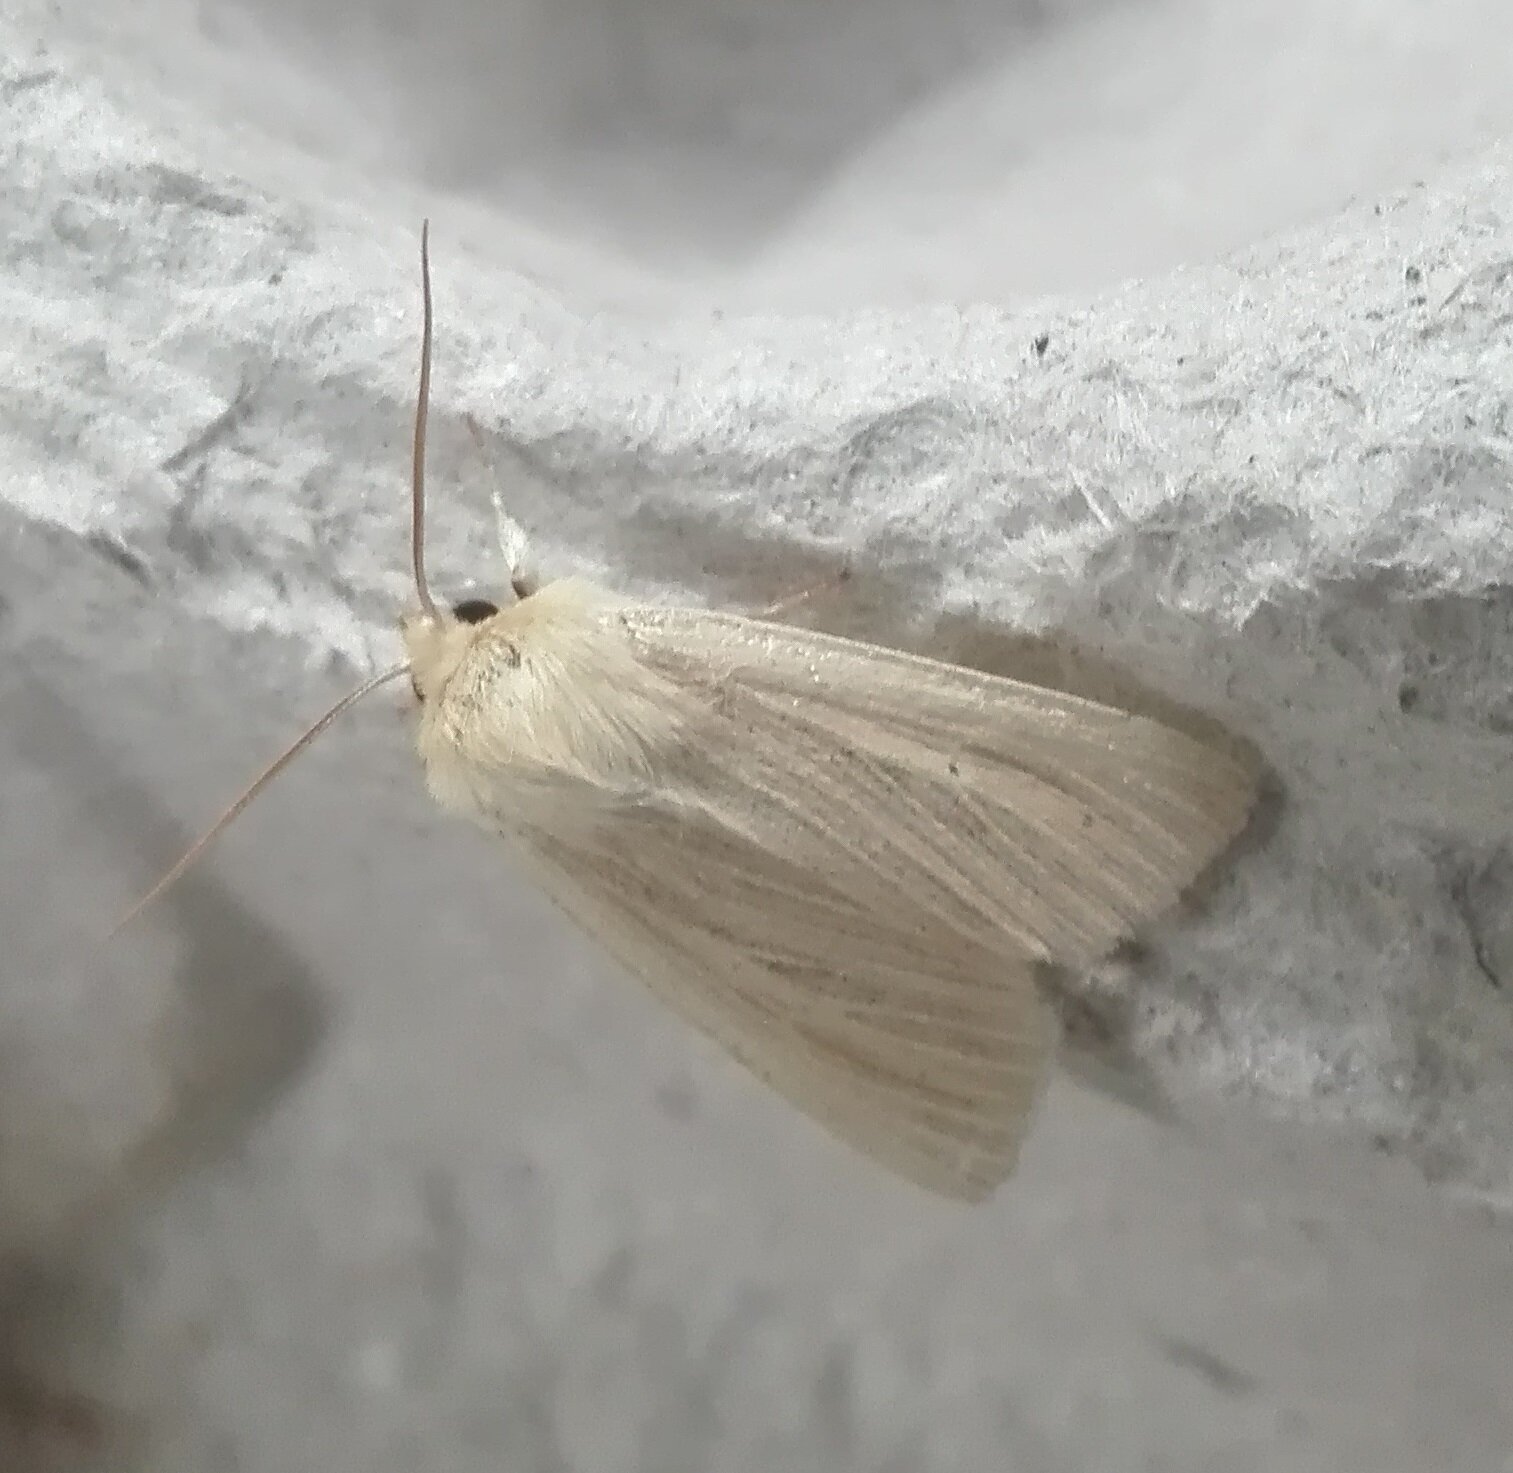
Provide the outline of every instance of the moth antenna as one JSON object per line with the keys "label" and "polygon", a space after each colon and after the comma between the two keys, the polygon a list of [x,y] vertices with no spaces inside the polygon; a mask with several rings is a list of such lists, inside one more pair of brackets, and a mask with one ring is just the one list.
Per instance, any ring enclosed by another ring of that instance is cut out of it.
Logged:
{"label": "moth antenna", "polygon": [[116,923],[111,932],[112,936],[124,928],[176,881],[223,830],[232,823],[287,765],[349,708],[383,685],[407,673],[411,667],[406,663],[387,670],[371,678],[336,702],[261,772],[211,826],[153,886]]}
{"label": "moth antenna", "polygon": [[506,509],[500,488],[497,470],[482,430],[475,416],[470,412],[463,416],[480,456],[491,471],[491,498],[495,513],[498,541],[508,567],[512,589],[519,599],[527,598],[541,587],[541,579],[529,565],[528,552],[529,540],[524,530]]}
{"label": "moth antenna", "polygon": [[417,597],[423,612],[432,622],[441,623],[441,616],[429,592],[424,562],[424,471],[432,355],[433,307],[429,259],[429,219],[422,223],[421,242],[421,264],[423,315],[423,329],[419,383],[415,416],[412,457],[412,560]]}

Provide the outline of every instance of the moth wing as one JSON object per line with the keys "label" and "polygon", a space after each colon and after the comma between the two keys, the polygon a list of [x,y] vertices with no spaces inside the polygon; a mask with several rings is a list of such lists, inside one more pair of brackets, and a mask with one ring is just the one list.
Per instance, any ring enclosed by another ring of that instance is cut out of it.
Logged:
{"label": "moth wing", "polygon": [[510,825],[542,888],[659,999],[787,1100],[846,1143],[917,1185],[971,1202],[987,1195],[1012,1172],[1048,1065],[1056,1028],[1028,963],[960,936],[921,935],[909,920],[858,905],[845,887],[719,825],[654,804],[605,811],[592,804],[553,803],[549,821]]}
{"label": "moth wing", "polygon": [[539,704],[563,723],[542,743],[540,721],[516,725],[538,744],[535,762],[494,765],[495,732],[473,738],[488,770],[477,813],[520,837],[548,892],[660,998],[835,1134],[919,1184],[969,1200],[983,1196],[1012,1170],[1054,1039],[1054,1021],[1035,984],[1040,964],[1086,965],[1170,904],[1243,825],[1255,791],[1246,763],[1159,723],[1061,693],[833,637],[713,613],[618,607],[591,612],[574,637],[575,680]]}
{"label": "moth wing", "polygon": [[1077,967],[1089,966],[1141,925],[1167,909],[1246,824],[1256,793],[1256,773],[1249,761],[1151,719],[1060,692],[837,637],[718,613],[638,607],[618,613],[640,662],[679,691],[682,704],[712,713],[691,735],[725,779],[701,784],[705,806],[727,805],[725,820],[820,872],[843,864],[880,913],[907,899],[944,927],[1007,955]]}

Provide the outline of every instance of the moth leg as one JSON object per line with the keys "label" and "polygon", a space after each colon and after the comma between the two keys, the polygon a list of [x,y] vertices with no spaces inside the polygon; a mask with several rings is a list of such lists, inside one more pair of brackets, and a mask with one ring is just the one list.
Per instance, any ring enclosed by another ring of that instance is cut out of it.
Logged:
{"label": "moth leg", "polygon": [[528,597],[540,587],[542,581],[531,563],[527,533],[505,508],[496,468],[488,451],[482,430],[473,414],[464,414],[464,420],[482,457],[490,469],[490,494],[495,513],[497,538],[509,573],[511,587],[519,600]]}

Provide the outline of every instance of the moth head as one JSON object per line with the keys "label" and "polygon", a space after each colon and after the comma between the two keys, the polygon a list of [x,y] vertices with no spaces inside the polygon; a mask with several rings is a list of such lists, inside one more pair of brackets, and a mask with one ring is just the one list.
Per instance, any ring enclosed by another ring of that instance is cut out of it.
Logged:
{"label": "moth head", "polygon": [[485,599],[469,598],[446,610],[433,606],[431,610],[418,610],[404,617],[401,623],[401,634],[408,658],[412,687],[417,700],[423,704],[438,694],[482,632],[482,628],[500,614],[499,606]]}

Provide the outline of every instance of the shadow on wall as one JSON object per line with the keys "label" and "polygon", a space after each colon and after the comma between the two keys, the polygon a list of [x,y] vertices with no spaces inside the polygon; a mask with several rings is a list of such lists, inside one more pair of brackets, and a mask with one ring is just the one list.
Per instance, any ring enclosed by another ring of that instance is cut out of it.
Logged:
{"label": "shadow on wall", "polygon": [[[114,898],[92,879],[101,854],[135,877],[141,868],[125,861],[138,851],[169,853],[183,838],[147,791],[115,770],[87,717],[14,659],[3,683],[5,775],[0,804],[13,845],[3,903],[26,908],[26,919],[0,967],[0,1056],[18,1048],[45,1055],[29,1089],[16,1090],[16,1071],[8,1073],[0,1145],[0,1465],[51,1466],[50,1458],[117,1449],[145,1432],[96,1381],[112,1382],[123,1289],[106,1249],[130,1211],[191,1167],[228,1150],[310,1062],[325,1029],[316,981],[279,933],[241,906],[206,867],[193,869],[137,934],[100,944]],[[118,1126],[98,1113],[130,1115],[144,1084],[162,1103],[115,1153],[100,1145]],[[164,932],[175,946],[169,983],[132,976],[159,963]],[[13,883],[22,858],[38,883]],[[67,1077],[76,1071],[98,1076],[87,1082]]]}
{"label": "shadow on wall", "polygon": [[738,259],[780,225],[855,152],[962,75],[1010,56],[1053,28],[1114,2],[1097,0],[676,0],[450,0],[421,9],[381,0],[331,0],[314,7],[291,0],[213,0],[200,9],[205,39],[223,49],[253,35],[345,100],[355,114],[421,179],[539,215],[572,201],[592,231],[631,249],[676,241],[717,258]]}

